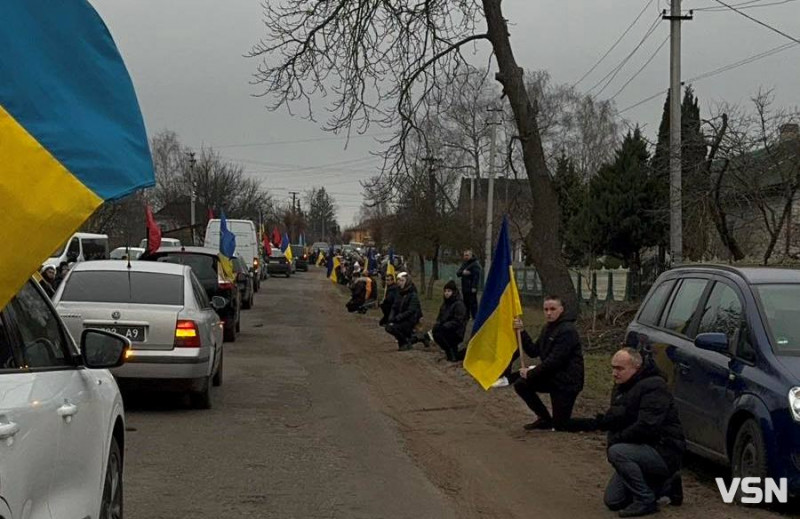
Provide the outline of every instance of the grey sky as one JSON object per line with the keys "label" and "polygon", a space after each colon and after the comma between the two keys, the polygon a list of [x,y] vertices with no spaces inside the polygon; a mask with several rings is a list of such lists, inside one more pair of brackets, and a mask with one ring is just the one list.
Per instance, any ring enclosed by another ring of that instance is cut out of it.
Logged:
{"label": "grey sky", "polygon": [[[248,83],[258,62],[241,57],[263,33],[259,0],[90,0],[106,21],[128,65],[138,93],[149,135],[165,129],[176,131],[184,143],[191,146],[212,145],[226,157],[241,162],[249,174],[261,179],[279,200],[290,199],[288,191],[303,191],[313,185],[325,185],[340,205],[339,222],[351,224],[361,202],[359,181],[374,173],[379,161],[369,158],[369,151],[379,149],[372,139],[356,138],[344,149],[345,139],[320,131],[319,124],[264,109],[266,101],[250,96],[259,91]],[[644,7],[649,0],[579,1],[549,0],[505,0],[504,5],[511,24],[512,41],[519,63],[527,69],[548,69],[556,83],[573,83],[587,71]],[[683,78],[690,78],[790,41],[730,11],[696,11],[694,21],[684,24]],[[696,83],[705,116],[716,101],[743,102],[761,86],[775,89],[777,105],[800,106],[800,44],[776,55]],[[650,64],[615,100],[619,109],[627,107],[668,87],[668,43]],[[586,90],[601,79],[633,49],[669,1],[655,0],[619,46],[579,87]],[[781,3],[743,11],[800,39],[800,0],[756,0],[750,5]],[[645,62],[668,35],[668,22],[660,22],[652,35],[600,97],[611,97]],[[651,138],[655,136],[663,102],[663,96],[624,113],[627,120],[640,123]],[[683,0],[685,10],[719,6],[714,0]],[[749,0],[724,0],[730,4],[741,4]]]}

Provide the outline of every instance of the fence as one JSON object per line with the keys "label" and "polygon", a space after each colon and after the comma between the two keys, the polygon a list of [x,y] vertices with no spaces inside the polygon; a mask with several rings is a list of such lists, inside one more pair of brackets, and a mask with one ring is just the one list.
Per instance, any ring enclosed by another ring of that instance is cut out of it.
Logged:
{"label": "fence", "polygon": [[[591,301],[594,293],[598,301],[630,301],[635,299],[641,290],[637,286],[632,272],[627,269],[621,268],[620,269],[580,270],[571,270],[570,273],[574,287],[579,297],[586,301]],[[540,298],[544,296],[541,280],[535,268],[531,267],[517,267],[515,273],[518,288],[521,296],[530,299]],[[459,265],[451,264],[439,264],[439,280],[457,279],[456,275]],[[426,261],[426,276],[430,275],[432,266],[430,261]]]}

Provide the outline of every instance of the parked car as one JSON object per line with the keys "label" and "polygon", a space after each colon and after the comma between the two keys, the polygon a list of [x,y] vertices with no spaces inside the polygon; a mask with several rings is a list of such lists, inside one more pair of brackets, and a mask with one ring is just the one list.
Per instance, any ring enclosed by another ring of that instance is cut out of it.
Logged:
{"label": "parked car", "polygon": [[627,343],[640,345],[652,351],[657,364],[667,377],[673,391],[691,450],[701,455],[730,465],[733,477],[787,477],[792,493],[800,491],[800,270],[698,266],[677,268],[661,275],[651,289],[628,330]]}
{"label": "parked car", "polygon": [[[161,237],[161,247],[180,247],[183,245],[179,239],[165,237]],[[143,250],[147,248],[148,244],[147,238],[140,241],[139,248],[143,249]]]}
{"label": "parked car", "polygon": [[211,405],[211,385],[219,386],[222,380],[223,338],[221,322],[212,305],[222,307],[225,302],[218,295],[212,302],[188,265],[141,261],[132,262],[130,268],[124,263],[116,261],[80,263],[70,272],[54,298],[57,309],[74,337],[87,328],[99,328],[125,336],[132,344],[125,365],[111,370],[119,384],[125,387],[187,392],[194,407],[208,409]]}
{"label": "parked car", "polygon": [[243,309],[248,309],[252,308],[254,301],[254,272],[252,272],[245,261],[237,256],[233,260],[236,273],[236,282],[239,289]]}
{"label": "parked car", "polygon": [[291,245],[292,252],[293,258],[295,265],[295,270],[298,270],[306,272],[308,271],[308,254],[303,246],[299,245]]}
{"label": "parked car", "polygon": [[144,254],[145,250],[144,248],[134,247],[119,247],[110,252],[110,259],[115,260],[124,260],[128,259],[133,260],[137,260]]}
{"label": "parked car", "polygon": [[51,303],[37,283],[29,281],[0,313],[0,440],[2,447],[0,470],[0,516],[8,518],[34,518],[121,517],[123,505],[123,460],[125,440],[125,425],[122,399],[113,377],[106,368],[122,366],[130,342],[120,336],[103,331],[87,329],[76,335],[80,340],[80,351]]}
{"label": "parked car", "polygon": [[291,276],[292,272],[292,263],[288,261],[285,255],[279,248],[274,247],[268,262],[268,270],[270,275],[279,274],[284,274],[287,278]]}
{"label": "parked car", "polygon": [[215,308],[224,324],[224,341],[234,342],[240,329],[240,310],[242,306],[239,290],[235,283],[223,278],[219,273],[218,262],[218,250],[201,247],[185,247],[177,248],[163,247],[146,259],[161,262],[184,264],[190,266],[206,292],[208,299],[212,301],[215,296],[221,296],[227,303],[223,306]]}
{"label": "parked car", "polygon": [[73,236],[57,249],[44,263],[45,266],[53,266],[57,268],[62,262],[73,263],[84,261],[109,259],[108,236],[104,234],[96,234],[79,232],[73,234]]}
{"label": "parked car", "polygon": [[[236,237],[235,255],[242,258],[249,266],[252,272],[259,274],[254,277],[254,289],[256,293],[260,290],[260,282],[262,278],[261,251],[263,247],[258,237],[257,229],[255,223],[250,220],[238,220],[226,219],[226,223],[228,228]],[[204,246],[215,250],[219,248],[221,219],[213,219],[208,222],[205,235]]]}
{"label": "parked car", "polygon": [[312,252],[317,252],[322,251],[327,253],[329,251],[330,247],[329,243],[325,242],[316,242],[312,244],[311,249]]}

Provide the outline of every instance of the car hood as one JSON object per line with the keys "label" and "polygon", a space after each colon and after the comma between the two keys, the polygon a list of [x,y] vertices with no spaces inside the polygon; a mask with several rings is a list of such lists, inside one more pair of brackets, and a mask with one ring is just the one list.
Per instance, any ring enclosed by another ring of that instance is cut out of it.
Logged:
{"label": "car hood", "polygon": [[791,377],[796,384],[800,384],[800,356],[781,356],[777,357],[779,361],[786,370],[787,374]]}

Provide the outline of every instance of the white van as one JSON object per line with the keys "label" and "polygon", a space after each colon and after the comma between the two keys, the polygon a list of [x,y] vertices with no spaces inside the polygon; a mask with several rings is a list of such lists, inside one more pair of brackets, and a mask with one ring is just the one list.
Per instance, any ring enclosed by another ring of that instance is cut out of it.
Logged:
{"label": "white van", "polygon": [[45,267],[51,265],[57,268],[62,262],[73,263],[84,261],[109,259],[109,253],[108,236],[104,234],[96,234],[79,232],[74,234],[70,239],[59,247],[44,263]]}
{"label": "white van", "polygon": [[[243,259],[250,267],[250,271],[254,273],[254,291],[259,291],[262,271],[260,248],[255,222],[248,220],[236,220],[226,219],[228,229],[236,235],[236,246],[235,255]],[[220,235],[220,219],[213,219],[208,222],[204,242],[204,247],[215,249],[219,249]]]}
{"label": "white van", "polygon": [[[181,247],[181,241],[178,239],[165,237],[161,237],[161,247]],[[146,237],[145,239],[141,240],[139,247],[143,249],[147,249],[148,241]]]}

